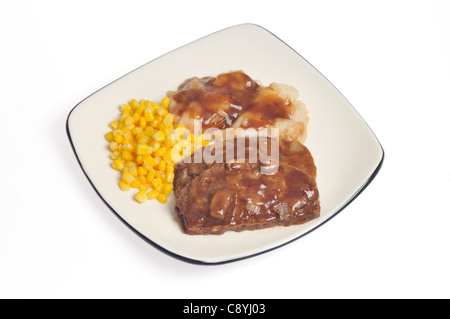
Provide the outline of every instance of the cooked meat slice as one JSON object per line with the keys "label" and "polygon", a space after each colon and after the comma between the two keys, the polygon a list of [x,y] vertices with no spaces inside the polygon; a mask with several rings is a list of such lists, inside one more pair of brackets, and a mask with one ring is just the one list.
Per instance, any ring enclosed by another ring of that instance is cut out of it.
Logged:
{"label": "cooked meat slice", "polygon": [[[307,148],[301,144],[293,145],[298,142],[281,142],[280,147],[280,159],[277,172],[268,174],[264,173],[264,164],[258,159],[258,163],[240,163],[236,160],[228,163],[181,163],[177,165],[176,170],[178,176],[175,185],[175,191],[177,198],[175,210],[182,229],[186,234],[221,234],[229,230],[238,231],[258,229],[280,225],[284,226],[300,224],[318,217],[320,213],[319,196],[315,179],[316,172],[314,162]],[[189,176],[189,171],[194,172]],[[189,170],[192,165],[193,169]]]}
{"label": "cooked meat slice", "polygon": [[[287,165],[294,166],[314,178],[316,177],[316,168],[311,154],[307,147],[296,141],[290,142],[279,140],[279,157],[277,163],[278,166],[280,161]],[[268,164],[263,163],[258,159],[257,163],[248,163],[249,153],[248,143],[246,146],[244,157],[245,162],[240,158],[239,160],[226,162],[226,157],[224,153],[226,150],[226,144],[219,144],[218,148],[214,143],[196,151],[203,154],[218,153],[215,157],[221,159],[227,169],[239,169],[247,171],[248,177],[253,178],[257,177],[261,172],[269,172],[265,168]],[[204,156],[197,156],[202,159],[203,163],[195,163],[194,158],[197,154],[193,154],[192,156],[177,164],[175,167],[174,191],[176,196],[180,192],[182,188],[190,182],[194,178],[212,166],[215,163],[207,163]],[[271,148],[272,139],[268,139],[264,145],[267,149]],[[235,157],[243,154],[238,154],[236,143],[234,143],[235,149]]]}

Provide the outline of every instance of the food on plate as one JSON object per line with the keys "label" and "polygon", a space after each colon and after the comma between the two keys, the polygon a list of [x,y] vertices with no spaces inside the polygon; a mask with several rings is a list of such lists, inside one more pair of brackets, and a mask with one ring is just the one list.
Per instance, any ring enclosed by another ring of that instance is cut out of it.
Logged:
{"label": "food on plate", "polygon": [[132,99],[129,104],[122,104],[120,118],[110,123],[111,130],[106,135],[111,153],[112,167],[121,173],[119,188],[124,191],[135,189],[135,200],[141,204],[150,199],[156,199],[161,203],[167,203],[169,194],[175,192],[175,214],[183,232],[190,235],[221,234],[227,231],[240,231],[301,224],[317,218],[320,214],[319,194],[316,182],[316,168],[313,157],[304,143],[306,139],[309,119],[306,106],[298,99],[299,95],[296,89],[288,85],[273,83],[268,86],[263,86],[242,71],[232,71],[212,77],[192,77],[183,82],[176,91],[169,91],[159,104],[144,99],[140,100]]}
{"label": "food on plate", "polygon": [[298,91],[293,87],[283,84],[272,83],[268,87],[259,84],[241,70],[220,74],[216,77],[192,77],[183,82],[176,91],[169,91],[167,95],[170,99],[169,110],[175,117],[174,122],[183,125],[192,132],[194,131],[194,120],[201,120],[203,131],[212,127],[220,129],[231,128],[253,128],[258,129],[268,127],[277,127],[280,131],[280,137],[288,141],[296,140],[302,143],[306,141],[307,126],[309,119],[305,104],[298,100]]}
{"label": "food on plate", "polygon": [[[134,187],[137,191],[134,197],[139,203],[143,203],[150,199],[156,198],[160,203],[165,203],[173,188],[174,170],[175,163],[191,153],[183,154],[181,153],[188,148],[181,146],[193,143],[191,148],[192,152],[197,148],[201,146],[202,140],[196,139],[190,134],[182,134],[187,130],[181,125],[173,127],[174,116],[166,110],[170,99],[164,98],[160,105],[147,100],[140,100],[132,99],[129,104],[122,104],[121,109],[121,115],[118,121],[111,121],[110,126],[111,130],[106,135],[111,153],[112,167],[121,173],[121,179],[118,184],[121,190],[127,191]],[[173,152],[175,148],[179,148],[178,152]]]}
{"label": "food on plate", "polygon": [[[320,213],[319,195],[316,182],[316,168],[312,157],[308,149],[297,141],[290,141],[271,139],[267,139],[267,145],[261,145],[260,141],[256,147],[268,147],[272,143],[279,143],[279,161],[264,161],[259,157],[252,164],[248,160],[252,145],[247,144],[243,154],[244,158],[238,158],[236,150],[233,160],[196,163],[181,161],[176,165],[175,172],[174,190],[177,197],[175,211],[183,232],[191,235],[210,234],[223,234],[226,230],[238,231],[260,229],[279,225],[286,226],[304,223],[318,217]],[[218,146],[213,144],[195,152],[212,152],[225,160],[225,152],[229,148],[226,142]],[[266,169],[274,165],[278,167],[277,171],[268,173]],[[232,148],[238,143],[231,141]]]}

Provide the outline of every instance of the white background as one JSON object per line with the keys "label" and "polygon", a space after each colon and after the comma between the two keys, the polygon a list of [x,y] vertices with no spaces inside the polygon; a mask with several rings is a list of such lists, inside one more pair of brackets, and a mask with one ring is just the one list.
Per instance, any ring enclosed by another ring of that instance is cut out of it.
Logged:
{"label": "white background", "polygon": [[[450,298],[450,147],[448,142],[450,117],[450,1],[220,1],[79,1],[2,1],[0,5],[0,100],[2,113],[0,119],[0,297],[9,298]],[[257,23],[272,32],[298,52],[331,81],[357,109],[378,137],[386,153],[385,162],[378,176],[356,200],[335,218],[307,236],[279,249],[250,259],[219,266],[198,266],[179,261],[160,252],[136,236],[113,215],[92,189],[77,163],[65,132],[66,117],[72,108],[89,94],[135,68],[177,47],[224,28],[246,22]]]}

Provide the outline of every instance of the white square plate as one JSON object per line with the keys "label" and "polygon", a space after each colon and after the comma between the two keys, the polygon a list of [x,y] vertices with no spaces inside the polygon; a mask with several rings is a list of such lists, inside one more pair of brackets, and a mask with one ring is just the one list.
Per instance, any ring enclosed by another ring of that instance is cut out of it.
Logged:
{"label": "white square plate", "polygon": [[[295,240],[321,225],[340,211],[356,197],[374,177],[381,166],[384,156],[383,150],[377,139],[365,122],[352,106],[329,81],[297,53],[271,33],[257,25],[242,24],[214,33],[166,54],[140,67],[94,93],[74,107],[67,118],[67,132],[74,151],[82,169],[96,191],[110,209],[127,225],[145,240],[168,254],[186,261],[195,263],[214,264],[237,260],[265,252]],[[129,102],[132,98],[160,101],[168,90],[174,90],[186,79],[193,76],[214,76],[220,73],[240,69],[266,85],[274,82],[285,83],[299,89],[301,99],[308,107],[310,119],[306,144],[314,157],[317,168],[317,180],[321,204],[321,214],[319,218],[302,225],[241,232],[227,232],[222,235],[206,235],[194,236],[183,234],[175,218],[174,209],[175,198],[172,194],[167,204],[163,205],[154,200],[139,205],[133,198],[134,192],[123,192],[118,188],[119,173],[111,168],[111,161],[105,134],[109,129],[108,124],[119,116],[119,105]]]}

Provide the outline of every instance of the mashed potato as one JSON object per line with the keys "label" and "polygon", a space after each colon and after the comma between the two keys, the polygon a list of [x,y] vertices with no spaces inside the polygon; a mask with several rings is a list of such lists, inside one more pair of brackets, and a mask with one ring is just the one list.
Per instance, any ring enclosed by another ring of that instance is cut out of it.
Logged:
{"label": "mashed potato", "polygon": [[273,83],[266,87],[259,84],[242,71],[234,71],[227,73],[223,73],[215,77],[205,77],[201,78],[195,77],[188,79],[179,86],[177,91],[169,91],[166,95],[170,98],[169,111],[175,115],[175,124],[182,124],[192,132],[194,131],[194,122],[199,121],[202,125],[202,132],[211,127],[220,129],[235,128],[252,128],[259,129],[271,127],[275,127],[279,129],[280,138],[289,141],[305,142],[307,134],[307,127],[309,119],[305,104],[298,99],[299,95],[297,90],[289,85]]}

